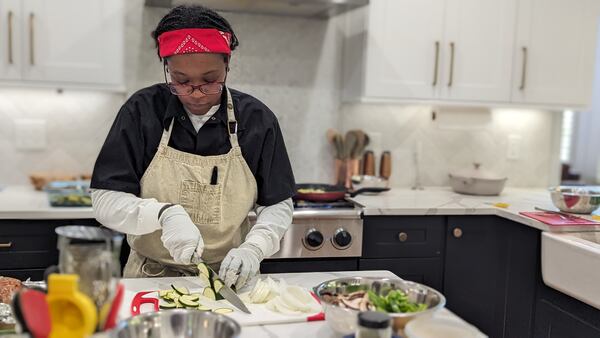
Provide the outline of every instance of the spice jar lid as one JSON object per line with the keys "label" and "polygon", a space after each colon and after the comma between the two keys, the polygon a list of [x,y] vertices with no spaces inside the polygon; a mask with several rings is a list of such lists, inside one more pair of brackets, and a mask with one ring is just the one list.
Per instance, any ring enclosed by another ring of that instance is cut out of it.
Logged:
{"label": "spice jar lid", "polygon": [[391,320],[390,316],[385,313],[381,312],[371,311],[367,311],[363,312],[360,312],[358,316],[358,321],[360,326],[368,328],[377,329],[384,329],[389,327]]}

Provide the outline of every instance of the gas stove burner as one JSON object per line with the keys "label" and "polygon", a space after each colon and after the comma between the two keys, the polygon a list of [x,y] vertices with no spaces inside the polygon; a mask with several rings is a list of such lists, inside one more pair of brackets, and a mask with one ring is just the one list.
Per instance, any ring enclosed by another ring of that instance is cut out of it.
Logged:
{"label": "gas stove burner", "polygon": [[300,200],[296,200],[294,203],[294,208],[299,209],[305,209],[309,208],[314,209],[352,209],[356,206],[353,203],[346,200],[340,200],[332,202],[315,202]]}

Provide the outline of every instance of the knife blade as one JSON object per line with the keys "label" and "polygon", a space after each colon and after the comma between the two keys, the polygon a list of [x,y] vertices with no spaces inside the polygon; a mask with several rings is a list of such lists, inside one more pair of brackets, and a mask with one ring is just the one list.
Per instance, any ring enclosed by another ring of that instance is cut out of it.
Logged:
{"label": "knife blade", "polygon": [[210,266],[206,265],[206,266],[210,271],[213,277],[213,280],[219,280],[222,285],[221,289],[217,292],[225,299],[228,301],[234,306],[243,312],[248,314],[252,314],[237,294],[218,277],[219,276]]}

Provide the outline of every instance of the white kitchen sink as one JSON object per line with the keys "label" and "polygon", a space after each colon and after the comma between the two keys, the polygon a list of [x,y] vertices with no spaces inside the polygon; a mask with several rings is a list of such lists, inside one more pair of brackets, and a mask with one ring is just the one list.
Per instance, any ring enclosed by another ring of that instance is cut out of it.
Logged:
{"label": "white kitchen sink", "polygon": [[600,232],[553,233],[543,232],[541,244],[542,275],[545,284],[553,288],[580,300],[590,305],[600,309]]}

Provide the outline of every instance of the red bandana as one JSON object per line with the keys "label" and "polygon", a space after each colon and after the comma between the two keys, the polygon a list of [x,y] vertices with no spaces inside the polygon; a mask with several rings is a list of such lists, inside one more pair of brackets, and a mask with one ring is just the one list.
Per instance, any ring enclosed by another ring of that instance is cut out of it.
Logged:
{"label": "red bandana", "polygon": [[159,47],[159,55],[164,58],[174,55],[190,53],[218,53],[230,55],[231,51],[230,47],[231,35],[230,33],[220,31],[216,29],[206,29],[195,28],[191,29],[183,29],[165,32],[158,37]]}

